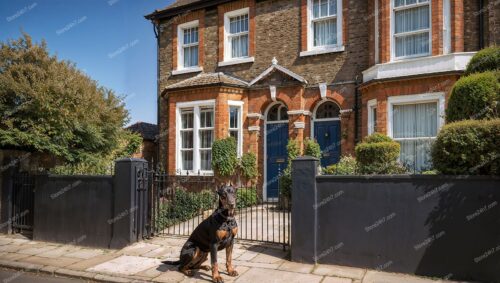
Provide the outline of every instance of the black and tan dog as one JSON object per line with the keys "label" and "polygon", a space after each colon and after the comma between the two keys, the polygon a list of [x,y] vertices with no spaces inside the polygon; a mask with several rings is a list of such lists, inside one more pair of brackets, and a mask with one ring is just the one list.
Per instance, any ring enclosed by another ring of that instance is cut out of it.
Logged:
{"label": "black and tan dog", "polygon": [[234,214],[236,203],[236,190],[231,186],[223,186],[217,190],[219,198],[219,205],[213,214],[199,224],[185,243],[181,251],[179,260],[174,262],[170,261],[164,261],[163,263],[171,265],[179,265],[179,271],[189,276],[193,276],[193,270],[201,269],[210,270],[210,266],[202,266],[202,262],[206,261],[209,253],[211,257],[212,273],[213,282],[222,283],[223,279],[220,275],[217,260],[217,252],[226,248],[226,263],[227,271],[230,276],[237,276],[238,274],[232,265],[232,253],[234,242],[238,229]]}

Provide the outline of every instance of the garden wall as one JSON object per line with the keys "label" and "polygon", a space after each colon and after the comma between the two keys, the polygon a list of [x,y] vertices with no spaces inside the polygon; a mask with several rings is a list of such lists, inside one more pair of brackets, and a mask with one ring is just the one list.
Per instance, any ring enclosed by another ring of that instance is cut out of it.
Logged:
{"label": "garden wall", "polygon": [[334,264],[452,279],[494,282],[500,282],[500,178],[491,176],[447,176],[431,175],[409,176],[317,176],[318,161],[308,156],[293,161],[292,235],[292,261]]}

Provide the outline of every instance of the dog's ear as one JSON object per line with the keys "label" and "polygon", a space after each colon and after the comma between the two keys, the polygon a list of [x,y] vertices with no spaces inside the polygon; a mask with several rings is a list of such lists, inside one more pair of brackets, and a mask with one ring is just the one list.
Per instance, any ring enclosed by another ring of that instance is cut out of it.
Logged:
{"label": "dog's ear", "polygon": [[220,197],[221,196],[224,194],[224,185],[222,185],[218,188],[217,189],[217,193]]}

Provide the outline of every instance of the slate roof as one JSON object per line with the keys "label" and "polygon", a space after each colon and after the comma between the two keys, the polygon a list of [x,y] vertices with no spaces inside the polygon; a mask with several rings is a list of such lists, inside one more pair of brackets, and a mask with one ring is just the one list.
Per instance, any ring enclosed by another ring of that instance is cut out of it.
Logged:
{"label": "slate roof", "polygon": [[138,122],[126,128],[127,129],[133,132],[139,133],[145,140],[155,141],[156,138],[158,134],[158,126],[155,124],[148,123],[144,122]]}
{"label": "slate roof", "polygon": [[180,9],[183,7],[189,6],[195,4],[203,2],[208,0],[176,0],[176,1],[169,5],[164,8],[158,9],[157,9],[152,13],[144,17],[148,18],[146,19],[150,19],[152,18],[160,13],[168,12],[169,11],[173,10]]}
{"label": "slate roof", "polygon": [[196,76],[171,85],[166,87],[165,90],[170,90],[186,88],[193,87],[215,85],[223,85],[243,87],[247,87],[248,83],[244,81],[234,77],[225,74],[221,72],[216,73],[201,73]]}

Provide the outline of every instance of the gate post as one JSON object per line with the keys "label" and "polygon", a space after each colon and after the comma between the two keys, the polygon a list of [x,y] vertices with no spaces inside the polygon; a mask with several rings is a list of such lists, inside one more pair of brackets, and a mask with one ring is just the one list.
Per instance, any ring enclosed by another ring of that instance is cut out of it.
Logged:
{"label": "gate post", "polygon": [[292,161],[292,208],[291,217],[292,221],[291,230],[291,259],[296,262],[315,263],[317,258],[316,253],[317,242],[316,231],[317,212],[315,204],[317,203],[316,178],[319,163],[319,159],[307,156],[297,158]]}
{"label": "gate post", "polygon": [[7,165],[8,166],[3,165],[4,171],[0,173],[2,176],[1,180],[2,180],[1,188],[0,205],[0,233],[12,234],[12,204],[13,184],[14,174],[17,168]]}
{"label": "gate post", "polygon": [[148,163],[145,159],[126,158],[115,160],[115,173],[113,179],[113,218],[107,221],[112,227],[112,236],[110,248],[117,249],[122,248],[143,238],[143,228],[147,223],[147,173]]}

